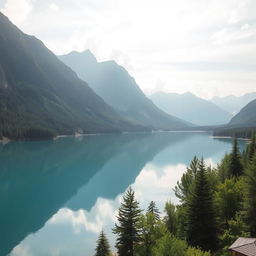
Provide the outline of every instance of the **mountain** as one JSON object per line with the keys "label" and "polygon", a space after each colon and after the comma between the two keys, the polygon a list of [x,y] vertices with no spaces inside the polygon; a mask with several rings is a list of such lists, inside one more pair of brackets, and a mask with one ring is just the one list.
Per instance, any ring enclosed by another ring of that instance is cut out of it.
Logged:
{"label": "mountain", "polygon": [[229,122],[232,116],[231,114],[225,111],[213,103],[198,97],[189,92],[184,94],[170,93],[158,92],[151,95],[150,98],[159,108],[171,115],[174,115],[189,122],[193,123],[197,125],[215,125],[224,124]]}
{"label": "mountain", "polygon": [[185,122],[164,112],[154,105],[152,101],[146,97],[137,84],[134,78],[130,76],[128,72],[114,61],[98,62],[93,54],[88,50],[80,53],[76,52],[72,52],[66,55],[60,56],[59,57],[64,63],[70,67],[77,73],[79,77],[88,82],[89,86],[110,105],[118,111],[121,115],[126,117],[130,121],[139,125],[146,125],[151,127],[154,129],[161,129],[166,130],[183,128],[187,126]]}
{"label": "mountain", "polygon": [[237,96],[231,95],[224,97],[215,97],[211,99],[211,101],[223,109],[229,112],[234,115],[236,114],[245,106],[251,101],[255,99],[256,99],[256,92],[251,92],[253,93],[248,93],[242,96]]}
{"label": "mountain", "polygon": [[255,133],[256,129],[256,99],[249,103],[243,108],[242,108],[240,112],[234,116],[228,124],[228,125],[214,129],[214,135],[217,136],[230,136],[242,138],[251,138],[251,136]]}
{"label": "mountain", "polygon": [[229,125],[233,126],[248,127],[256,127],[256,99],[249,103],[243,108],[242,108],[240,112],[233,117],[230,122]]}
{"label": "mountain", "polygon": [[78,78],[75,72],[73,71],[62,62],[36,38],[25,34],[9,21],[9,19],[0,13],[0,118],[0,133],[8,137],[21,138],[29,129],[38,128],[50,129],[59,134],[71,134],[78,130],[88,133],[101,132],[128,131],[141,128],[130,124],[122,118],[93,91],[85,82]]}

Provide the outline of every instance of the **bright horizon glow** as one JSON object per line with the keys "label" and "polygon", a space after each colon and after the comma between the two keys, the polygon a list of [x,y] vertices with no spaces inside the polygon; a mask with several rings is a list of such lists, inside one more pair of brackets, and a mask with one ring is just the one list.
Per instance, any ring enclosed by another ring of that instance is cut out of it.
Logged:
{"label": "bright horizon glow", "polygon": [[64,54],[74,50],[79,51],[90,49],[100,62],[112,59],[126,68],[147,95],[158,91],[182,93],[189,91],[203,98],[210,98],[214,96],[242,95],[248,92],[256,91],[256,2],[252,0],[170,0],[132,0],[128,1],[120,0],[75,0],[71,1],[63,0],[0,0],[0,10],[15,24],[26,33],[34,35],[44,42],[46,46],[56,54]]}

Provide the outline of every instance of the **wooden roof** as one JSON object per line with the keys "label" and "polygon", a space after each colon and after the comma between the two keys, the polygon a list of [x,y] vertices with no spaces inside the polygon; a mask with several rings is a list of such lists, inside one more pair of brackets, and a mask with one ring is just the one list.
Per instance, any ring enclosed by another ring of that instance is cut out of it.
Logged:
{"label": "wooden roof", "polygon": [[231,250],[240,253],[247,256],[256,256],[256,238],[246,238],[240,237],[228,248]]}

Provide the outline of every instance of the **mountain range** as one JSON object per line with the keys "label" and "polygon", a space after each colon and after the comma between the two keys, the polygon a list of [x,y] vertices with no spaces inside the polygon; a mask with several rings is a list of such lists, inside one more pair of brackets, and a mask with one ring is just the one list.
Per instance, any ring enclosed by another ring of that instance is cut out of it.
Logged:
{"label": "mountain range", "polygon": [[232,115],[226,111],[222,109],[213,103],[207,100],[200,98],[189,92],[183,94],[171,93],[157,92],[148,97],[161,109],[167,113],[178,117],[194,124],[202,126],[205,125],[216,125],[225,124],[229,122],[232,117]]}
{"label": "mountain range", "polygon": [[145,95],[139,87],[134,79],[124,68],[113,61],[98,62],[94,55],[88,50],[80,53],[78,52],[72,52],[66,55],[60,56],[59,57],[64,63],[70,67],[77,73],[79,77],[85,81],[87,81],[90,87],[122,116],[131,122],[138,125],[145,125],[151,127],[154,129],[168,130],[173,129],[178,129],[186,127],[188,125],[183,120],[168,114],[161,110],[149,99]]}
{"label": "mountain range", "polygon": [[78,129],[88,133],[97,132],[114,132],[118,131],[139,129],[125,120],[119,115],[96,94],[85,82],[78,78],[75,72],[65,65],[50,51],[44,45],[44,44],[33,36],[26,35],[10,22],[7,17],[0,13],[0,105],[0,122],[1,132],[7,135],[19,137],[23,130],[33,127],[41,127],[54,130],[59,134],[72,134]]}
{"label": "mountain range", "polygon": [[255,99],[256,99],[256,92],[253,92],[245,94],[242,96],[237,96],[231,95],[223,97],[218,97],[216,96],[211,99],[212,102],[228,112],[234,115],[236,114],[245,106],[251,101]]}
{"label": "mountain range", "polygon": [[[4,136],[15,139],[26,138],[27,131],[45,129],[53,132],[59,135],[64,134],[73,134],[77,132],[88,133],[124,132],[162,130],[195,129],[195,125],[203,126],[218,125],[228,123],[226,127],[256,127],[255,104],[256,93],[247,94],[241,97],[230,96],[222,98],[214,97],[211,102],[200,98],[190,93],[181,94],[157,93],[148,98],[142,91],[132,76],[121,66],[114,61],[98,62],[94,55],[88,50],[80,53],[74,52],[58,57],[48,50],[40,40],[24,33],[9,21],[7,17],[0,12],[0,138]],[[232,118],[231,112],[237,114]]]}

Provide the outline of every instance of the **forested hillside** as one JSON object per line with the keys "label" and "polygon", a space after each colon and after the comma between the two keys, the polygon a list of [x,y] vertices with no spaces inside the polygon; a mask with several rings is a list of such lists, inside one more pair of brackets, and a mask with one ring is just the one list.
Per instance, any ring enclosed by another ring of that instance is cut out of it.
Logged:
{"label": "forested hillside", "polygon": [[74,72],[60,61],[54,54],[45,47],[43,43],[34,37],[25,34],[10,22],[7,17],[0,13],[0,119],[0,134],[10,138],[46,138],[51,137],[55,134],[74,134],[77,130],[84,133],[103,132],[115,132],[135,130],[139,130],[143,127],[136,127],[123,119],[97,95],[88,86],[84,81],[80,80]]}

